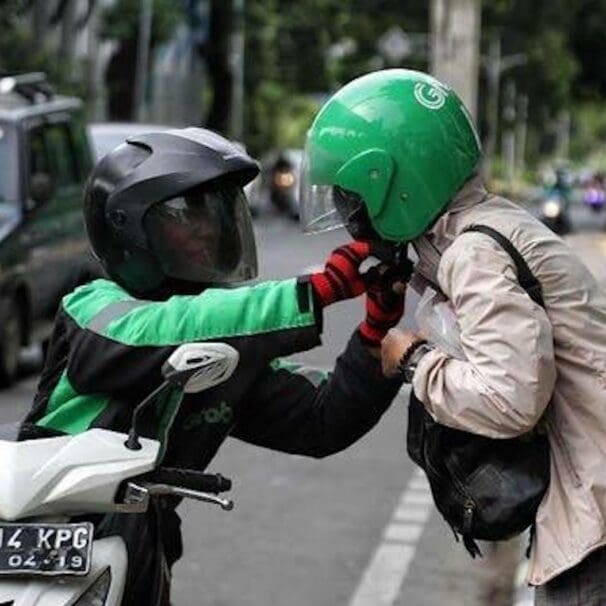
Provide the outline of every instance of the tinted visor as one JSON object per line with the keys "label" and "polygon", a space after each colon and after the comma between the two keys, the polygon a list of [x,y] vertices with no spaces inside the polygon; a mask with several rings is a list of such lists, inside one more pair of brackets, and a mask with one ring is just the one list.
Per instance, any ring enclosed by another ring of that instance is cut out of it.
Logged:
{"label": "tinted visor", "polygon": [[158,259],[165,274],[171,278],[201,283],[218,283],[239,282],[256,277],[258,270],[253,228],[246,198],[242,188],[235,186],[226,186],[212,190],[198,189],[189,191],[184,195],[155,204],[145,215],[144,224],[150,246]]}

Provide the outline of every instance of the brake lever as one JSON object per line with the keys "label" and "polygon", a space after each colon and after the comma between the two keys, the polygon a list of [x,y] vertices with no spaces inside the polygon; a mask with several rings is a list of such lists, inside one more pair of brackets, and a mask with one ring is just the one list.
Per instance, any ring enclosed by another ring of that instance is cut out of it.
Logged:
{"label": "brake lever", "polygon": [[122,503],[118,503],[118,511],[133,513],[139,513],[144,512],[148,509],[150,497],[167,495],[188,498],[220,506],[225,511],[231,511],[234,507],[234,503],[231,499],[226,499],[207,493],[186,488],[174,486],[166,484],[157,484],[146,482],[134,483],[136,482],[128,482],[125,491]]}
{"label": "brake lever", "polygon": [[142,485],[147,491],[150,496],[176,496],[200,501],[218,505],[225,511],[231,511],[234,507],[234,502],[230,499],[226,499],[207,493],[186,488],[164,484],[156,484],[143,482]]}

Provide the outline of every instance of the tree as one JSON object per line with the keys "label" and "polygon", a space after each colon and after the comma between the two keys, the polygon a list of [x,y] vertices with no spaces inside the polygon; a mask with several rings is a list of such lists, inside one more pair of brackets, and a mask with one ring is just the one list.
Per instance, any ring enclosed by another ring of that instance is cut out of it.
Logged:
{"label": "tree", "polygon": [[[115,40],[119,44],[110,59],[105,75],[108,93],[108,111],[110,120],[132,121],[134,114],[134,86],[139,28],[140,0],[118,0],[115,4],[103,10],[101,17],[101,38]],[[177,24],[182,18],[182,8],[172,0],[153,0],[153,15],[151,35],[151,46],[153,47],[169,38]]]}
{"label": "tree", "polygon": [[604,33],[606,26],[606,0],[582,0],[575,4],[576,10],[571,21],[570,33],[571,45],[578,63],[579,69],[575,79],[574,95],[584,100],[596,100],[606,97],[606,55],[604,51]]}
{"label": "tree", "polygon": [[212,100],[205,121],[207,128],[224,133],[228,132],[233,103],[232,94],[234,77],[230,63],[231,42],[235,24],[235,16],[233,0],[210,0],[210,19],[207,38],[196,46],[202,61],[206,63],[208,77],[212,90]]}

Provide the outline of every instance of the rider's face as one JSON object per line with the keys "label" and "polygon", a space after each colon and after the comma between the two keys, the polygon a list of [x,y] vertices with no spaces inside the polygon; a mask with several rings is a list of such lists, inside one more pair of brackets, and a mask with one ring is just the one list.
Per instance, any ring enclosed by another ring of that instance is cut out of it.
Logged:
{"label": "rider's face", "polygon": [[161,231],[159,235],[173,250],[173,254],[177,254],[183,263],[200,263],[206,266],[212,266],[216,261],[219,250],[219,235],[217,231],[217,222],[212,215],[212,211],[202,204],[195,206],[189,205],[186,209],[180,198],[165,204],[164,214],[170,215],[170,219],[161,223]]}

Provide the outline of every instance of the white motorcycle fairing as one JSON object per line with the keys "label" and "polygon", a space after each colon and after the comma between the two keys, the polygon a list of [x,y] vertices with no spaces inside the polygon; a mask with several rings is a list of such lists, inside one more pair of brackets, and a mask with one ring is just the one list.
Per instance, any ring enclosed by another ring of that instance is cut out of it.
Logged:
{"label": "white motorcycle fairing", "polygon": [[122,510],[114,501],[116,490],[122,481],[153,469],[161,446],[158,441],[140,438],[141,450],[130,450],[125,447],[126,434],[95,428],[74,436],[70,435],[19,442],[0,441],[0,520],[7,521],[22,520],[30,516],[113,512]]}
{"label": "white motorcycle fairing", "polygon": [[90,572],[87,576],[76,577],[46,578],[42,577],[24,578],[1,578],[0,583],[0,604],[9,604],[13,606],[70,606],[78,603],[78,599],[89,589],[102,574],[109,569],[111,576],[111,581],[108,593],[103,603],[107,605],[117,605],[121,603],[125,582],[127,567],[127,552],[124,542],[121,537],[114,536],[97,540],[93,543],[93,553]]}

